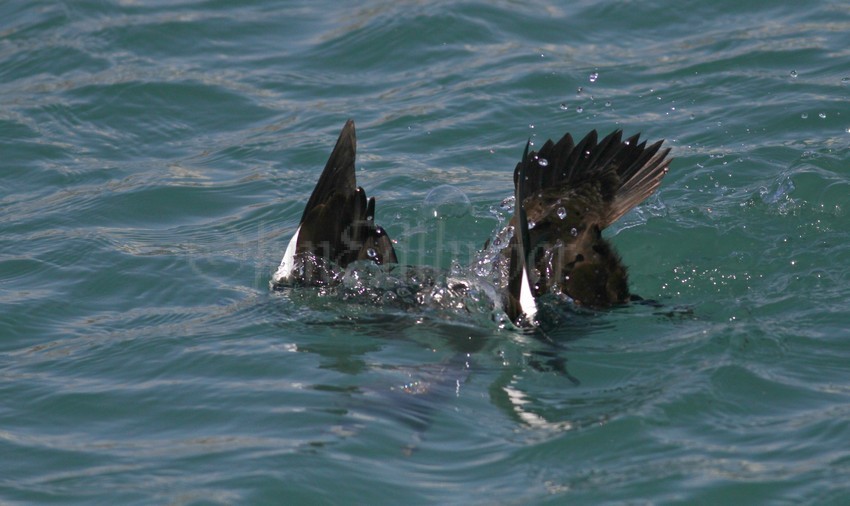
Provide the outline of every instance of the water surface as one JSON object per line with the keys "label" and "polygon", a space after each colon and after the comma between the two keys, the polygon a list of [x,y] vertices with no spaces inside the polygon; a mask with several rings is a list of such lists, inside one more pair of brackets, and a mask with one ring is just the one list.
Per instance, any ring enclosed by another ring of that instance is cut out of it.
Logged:
{"label": "water surface", "polygon": [[[461,2],[371,1],[359,4],[259,0],[234,6],[221,2],[4,2],[0,8],[0,373],[0,502],[11,504],[398,504],[518,504],[699,503],[845,504],[850,496],[850,287],[850,100],[850,9],[844,1],[760,2]],[[358,183],[378,198],[377,221],[390,232],[404,261],[441,267],[466,266],[499,224],[499,203],[512,193],[512,172],[526,141],[618,128],[669,143],[676,158],[659,192],[608,231],[630,270],[633,291],[662,303],[663,309],[637,306],[602,312],[568,311],[548,343],[492,321],[449,311],[405,311],[299,291],[269,292],[268,283],[340,129],[348,117],[358,122]],[[429,191],[449,184],[470,202],[436,220]]]}

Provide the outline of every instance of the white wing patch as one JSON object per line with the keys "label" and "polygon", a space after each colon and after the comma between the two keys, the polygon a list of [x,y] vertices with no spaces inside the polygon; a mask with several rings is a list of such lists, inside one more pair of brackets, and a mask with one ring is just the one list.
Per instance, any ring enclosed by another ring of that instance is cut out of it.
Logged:
{"label": "white wing patch", "polygon": [[[516,415],[526,424],[533,429],[539,429],[559,432],[572,430],[574,426],[571,422],[567,421],[561,422],[551,422],[539,415],[526,409],[524,406],[530,403],[528,396],[522,391],[512,385],[503,386],[503,390],[507,395]],[[516,375],[511,383],[515,383],[517,379]]]}
{"label": "white wing patch", "polygon": [[278,283],[288,281],[294,268],[294,259],[296,251],[297,241],[301,230],[301,226],[299,226],[289,243],[279,266],[272,279],[273,283]]}
{"label": "white wing patch", "polygon": [[522,272],[522,276],[520,292],[520,304],[522,311],[526,314],[529,319],[533,319],[535,317],[537,310],[536,302],[531,290],[530,283],[527,270],[523,262]]}

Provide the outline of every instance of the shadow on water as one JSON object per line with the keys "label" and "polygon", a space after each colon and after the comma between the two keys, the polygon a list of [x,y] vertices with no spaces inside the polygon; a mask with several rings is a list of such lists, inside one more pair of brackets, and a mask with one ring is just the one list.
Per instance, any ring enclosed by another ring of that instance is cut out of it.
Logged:
{"label": "shadow on water", "polygon": [[577,391],[587,390],[598,396],[598,389],[582,387],[582,378],[570,372],[569,361],[572,346],[590,336],[616,332],[618,319],[634,317],[668,320],[678,318],[688,311],[655,304],[637,304],[605,312],[545,303],[543,325],[527,330],[501,324],[500,311],[472,311],[453,302],[443,307],[376,302],[386,299],[371,291],[364,298],[338,291],[310,288],[292,288],[272,293],[272,306],[298,312],[296,317],[283,319],[277,324],[291,332],[293,324],[299,326],[295,344],[298,351],[319,356],[319,368],[344,375],[339,381],[321,381],[310,386],[314,391],[334,394],[334,411],[343,419],[335,432],[349,437],[363,429],[365,420],[396,423],[412,434],[410,441],[403,444],[405,451],[412,451],[450,404],[463,401],[470,383],[485,377],[490,403],[511,420],[527,428],[558,432],[597,423],[623,412],[620,393],[615,387],[592,406],[583,398],[571,399]]}

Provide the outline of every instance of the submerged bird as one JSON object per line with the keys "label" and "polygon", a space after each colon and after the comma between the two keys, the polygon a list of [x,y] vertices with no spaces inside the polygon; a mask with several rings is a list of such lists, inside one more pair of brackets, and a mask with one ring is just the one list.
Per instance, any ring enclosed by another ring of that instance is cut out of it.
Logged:
{"label": "submerged bird", "polygon": [[[629,293],[626,268],[612,246],[601,236],[602,230],[640,203],[655,191],[669,166],[668,149],[661,149],[662,140],[650,146],[638,142],[638,134],[623,141],[619,129],[598,142],[595,130],[575,145],[569,133],[554,144],[550,139],[537,152],[529,152],[529,143],[514,173],[515,212],[508,226],[513,228],[511,239],[500,254],[509,264],[507,285],[501,288],[501,307],[513,322],[534,322],[539,297],[552,293],[569,298],[579,305],[596,308],[627,303],[634,297]],[[272,279],[272,288],[296,285],[331,286],[342,282],[346,266],[356,261],[372,262],[377,265],[396,264],[397,260],[392,242],[384,229],[374,223],[375,201],[356,185],[354,165],[356,152],[355,123],[350,119],[343,128],[332,153],[306,206],[299,224]]]}
{"label": "submerged bird", "polygon": [[[595,129],[576,144],[568,132],[556,144],[549,140],[536,152],[528,153],[529,145],[514,172],[516,195],[516,212],[510,223],[516,231],[509,247],[502,251],[512,261],[506,311],[513,321],[523,312],[533,317],[536,298],[548,293],[566,296],[581,306],[600,308],[629,302],[633,297],[629,291],[626,267],[610,243],[602,237],[601,231],[653,194],[670,165],[669,148],[661,150],[662,140],[646,147],[646,142],[639,143],[639,134],[622,141],[622,131],[614,131],[598,143]],[[522,267],[529,283],[518,284],[515,278],[522,275]],[[522,299],[522,288],[530,292]]]}

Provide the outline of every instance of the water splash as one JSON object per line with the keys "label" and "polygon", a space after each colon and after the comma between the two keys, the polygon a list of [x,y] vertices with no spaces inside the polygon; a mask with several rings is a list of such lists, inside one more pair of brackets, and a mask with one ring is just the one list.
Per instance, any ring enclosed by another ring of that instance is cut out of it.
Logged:
{"label": "water splash", "polygon": [[763,202],[770,205],[776,204],[785,199],[795,190],[795,186],[792,180],[786,177],[779,181],[775,189],[771,190],[766,187],[759,187],[759,194]]}
{"label": "water splash", "polygon": [[501,209],[507,212],[513,212],[516,198],[513,195],[502,200],[500,204]]}

